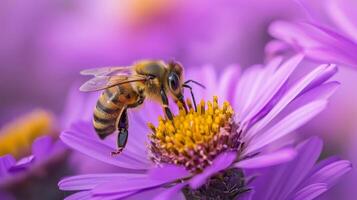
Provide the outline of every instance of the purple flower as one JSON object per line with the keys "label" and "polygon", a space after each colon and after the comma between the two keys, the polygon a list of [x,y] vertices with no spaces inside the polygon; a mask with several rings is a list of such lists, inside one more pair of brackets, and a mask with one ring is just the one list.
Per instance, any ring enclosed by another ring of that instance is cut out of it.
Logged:
{"label": "purple flower", "polygon": [[343,64],[349,66],[357,66],[357,58],[354,52],[357,52],[357,25],[355,21],[357,14],[356,4],[355,1],[347,1],[331,0],[326,2],[324,1],[319,3],[320,7],[313,7],[311,2],[301,3],[302,7],[307,11],[311,19],[306,22],[299,22],[277,21],[272,24],[269,29],[271,35],[279,40],[271,42],[267,47],[268,54],[275,54],[286,50],[291,46],[295,51],[302,52],[308,57],[315,60],[325,62]]}
{"label": "purple flower", "polygon": [[[153,198],[160,199],[170,199],[182,191],[186,196],[195,195],[201,196],[206,195],[228,195],[235,196],[243,194],[248,189],[244,175],[244,170],[266,167],[288,161],[294,158],[297,152],[292,148],[278,148],[286,144],[285,137],[304,124],[324,109],[330,96],[340,84],[327,80],[337,72],[336,65],[322,65],[296,80],[289,79],[291,75],[302,59],[301,54],[284,61],[279,57],[272,60],[265,66],[261,65],[252,66],[241,74],[239,67],[235,66],[228,67],[219,78],[212,67],[208,66],[198,69],[191,69],[187,70],[187,76],[204,84],[207,90],[195,90],[196,99],[209,99],[214,95],[227,100],[221,106],[216,98],[205,106],[202,100],[196,113],[193,109],[188,113],[178,110],[173,122],[161,119],[156,125],[145,126],[147,121],[155,121],[156,117],[162,115],[160,107],[155,106],[148,102],[138,111],[129,112],[129,141],[123,153],[117,157],[110,156],[110,152],[115,149],[115,138],[109,138],[101,142],[94,132],[92,126],[89,122],[77,122],[68,130],[61,133],[61,139],[69,146],[87,155],[109,164],[130,170],[128,173],[97,174],[79,175],[63,179],[59,183],[60,190],[81,191],[72,195],[67,199],[90,198],[101,198],[118,199],[153,191]],[[237,184],[232,188],[208,194],[213,188],[221,187],[222,182],[215,182],[218,175],[224,178],[223,185],[229,185],[237,181],[242,184]]]}
{"label": "purple flower", "polygon": [[62,142],[62,141],[53,139],[51,135],[53,130],[51,115],[44,111],[38,110],[19,118],[13,122],[9,123],[2,128],[0,132],[0,143],[1,147],[0,152],[0,191],[4,190],[14,184],[26,178],[38,169],[56,158],[60,158],[63,154],[66,148]]}
{"label": "purple flower", "polygon": [[323,142],[318,138],[311,138],[297,145],[298,155],[291,161],[280,165],[267,168],[262,170],[249,172],[252,174],[258,174],[256,180],[252,182],[253,191],[251,195],[251,199],[256,199],[263,200],[268,199],[281,200],[288,199],[305,200],[314,199],[331,188],[341,177],[352,169],[352,165],[350,161],[340,159],[336,157],[330,157],[315,164],[319,157],[322,150]]}

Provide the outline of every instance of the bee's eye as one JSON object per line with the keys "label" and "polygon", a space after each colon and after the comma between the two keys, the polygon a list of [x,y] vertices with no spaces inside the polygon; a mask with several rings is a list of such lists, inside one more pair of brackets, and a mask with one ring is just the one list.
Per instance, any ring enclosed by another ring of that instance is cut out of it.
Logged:
{"label": "bee's eye", "polygon": [[171,73],[168,78],[169,88],[170,86],[171,90],[176,91],[179,87],[179,78],[177,74],[175,73]]}

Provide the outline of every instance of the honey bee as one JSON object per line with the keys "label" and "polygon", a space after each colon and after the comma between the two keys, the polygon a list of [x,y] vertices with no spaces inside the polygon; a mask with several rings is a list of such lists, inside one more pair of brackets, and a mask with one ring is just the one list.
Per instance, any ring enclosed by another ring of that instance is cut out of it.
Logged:
{"label": "honey bee", "polygon": [[179,62],[173,61],[166,63],[162,61],[157,61],[145,60],[137,62],[131,66],[121,67],[108,67],[84,70],[80,72],[83,75],[91,75],[95,76],[80,87],[80,91],[88,92],[93,91],[104,90],[100,96],[97,102],[94,110],[93,123],[94,128],[99,137],[103,139],[114,132],[118,132],[117,141],[117,150],[112,152],[112,155],[120,154],[126,145],[128,138],[128,125],[127,109],[134,108],[142,104],[146,98],[158,101],[161,104],[166,117],[172,121],[173,115],[170,109],[167,94],[171,96],[176,103],[181,102],[187,113],[187,107],[184,100],[183,92],[183,88],[189,88],[196,109],[196,104],[192,91],[192,87],[187,84],[191,82],[204,87],[203,85],[193,80],[183,81],[183,67]]}

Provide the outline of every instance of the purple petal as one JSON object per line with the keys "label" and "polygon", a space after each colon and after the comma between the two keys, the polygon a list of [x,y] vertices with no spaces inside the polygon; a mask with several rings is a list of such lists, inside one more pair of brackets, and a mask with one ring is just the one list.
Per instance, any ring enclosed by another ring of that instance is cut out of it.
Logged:
{"label": "purple petal", "polygon": [[149,177],[153,179],[159,180],[163,180],[170,181],[182,178],[183,177],[189,176],[190,173],[183,167],[182,166],[170,165],[163,165],[162,167],[158,167],[150,169],[149,172]]}
{"label": "purple petal", "polygon": [[[137,161],[144,164],[149,165],[150,161],[146,158],[147,152],[145,148],[146,143],[144,139],[148,137],[144,133],[149,133],[148,127],[143,125],[147,124],[144,122],[138,122],[137,117],[141,115],[138,113],[128,113],[129,121],[132,122],[129,128],[130,133],[131,133],[126,146],[125,151],[120,155],[129,155],[132,159]],[[74,133],[81,138],[87,140],[96,141],[104,144],[110,148],[114,150],[116,142],[116,138],[115,134],[113,134],[104,140],[100,140],[96,133],[94,132],[93,125],[89,122],[84,123],[80,122],[74,124],[70,130],[74,135]]]}
{"label": "purple petal", "polygon": [[319,163],[315,164],[313,168],[310,172],[309,176],[311,176],[326,166],[333,163],[338,161],[341,160],[338,156],[331,156],[327,158],[318,162]]}
{"label": "purple petal", "polygon": [[318,100],[320,101],[315,101],[305,105],[299,108],[281,120],[271,128],[255,138],[253,138],[247,148],[246,153],[249,154],[281,138],[287,134],[290,133],[304,124],[314,117],[324,109],[327,105],[327,101],[323,100]]}
{"label": "purple petal", "polygon": [[268,58],[273,58],[277,55],[282,55],[290,49],[290,46],[286,43],[282,41],[278,40],[270,40],[266,45],[264,50]]}
{"label": "purple petal", "polygon": [[25,157],[21,159],[13,166],[9,169],[9,171],[14,172],[21,171],[25,169],[33,162],[34,162],[35,157],[32,155]]}
{"label": "purple petal", "polygon": [[220,154],[218,157],[213,160],[212,165],[208,166],[202,173],[195,176],[189,181],[189,186],[190,184],[191,188],[196,189],[200,187],[206,180],[207,179],[214,174],[222,170],[227,168],[233,163],[236,158],[237,154],[236,152],[227,152]]}
{"label": "purple petal", "polygon": [[[303,56],[301,55],[296,55],[285,62],[280,66],[275,73],[273,73],[271,78],[267,80],[265,80],[261,90],[262,92],[261,96],[255,101],[254,106],[249,112],[250,113],[243,113],[242,119],[243,118],[242,124],[248,121],[260,111],[273,97],[279,90],[289,77],[296,68],[303,58]],[[272,60],[271,62],[277,62],[276,60]]]}
{"label": "purple petal", "polygon": [[329,79],[334,75],[337,73],[338,69],[336,66],[337,65],[331,65],[331,68],[328,69],[330,70],[326,70],[326,73],[324,73],[319,76],[313,81],[301,92],[302,94],[306,92],[307,91],[311,90],[313,88],[322,84]]}
{"label": "purple petal", "polygon": [[287,167],[280,181],[283,185],[281,191],[277,195],[277,199],[286,199],[288,196],[305,178],[314,165],[320,154],[322,149],[322,142],[318,137],[314,137],[300,144],[297,148],[299,153],[295,159],[291,162],[287,163]]}
{"label": "purple petal", "polygon": [[320,195],[328,190],[327,186],[328,185],[319,183],[320,184],[315,184],[309,185],[304,188],[296,193],[294,199],[295,200],[310,200],[314,199]]}
{"label": "purple petal", "polygon": [[159,168],[151,169],[149,173],[149,177],[144,177],[130,178],[124,181],[122,180],[114,179],[112,182],[100,185],[94,189],[94,194],[103,194],[118,193],[132,191],[136,191],[159,186],[163,184],[171,182],[189,175],[189,174],[184,168],[171,165],[164,165],[164,167]]}
{"label": "purple petal", "polygon": [[238,82],[240,74],[240,67],[235,65],[234,66],[230,66],[226,67],[219,79],[219,80],[218,84],[217,82],[218,94],[216,90],[215,96],[216,94],[220,99],[225,100],[232,100],[233,96],[233,93],[231,92],[235,87]]}
{"label": "purple petal", "polygon": [[125,168],[134,169],[147,169],[151,167],[145,164],[147,163],[140,162],[136,159],[129,155],[125,151],[119,156],[110,156],[110,152],[114,151],[114,149],[99,141],[88,138],[83,138],[82,136],[72,132],[64,131],[60,136],[61,140],[69,146],[89,156],[106,163]]}
{"label": "purple petal", "polygon": [[168,188],[162,192],[160,193],[156,196],[155,196],[154,200],[169,200],[174,199],[174,197],[178,196],[178,194],[181,190],[181,189],[187,185],[186,183],[182,183],[178,184],[172,187]]}
{"label": "purple petal", "polygon": [[0,158],[0,177],[1,177],[8,173],[8,171],[14,164],[15,166],[16,161],[14,157],[11,155],[6,155],[1,157]]}
{"label": "purple petal", "polygon": [[144,174],[130,174],[126,173],[120,174],[117,173],[113,174],[91,174],[74,176],[62,179],[58,184],[60,190],[87,190],[92,189],[96,186],[103,183],[109,182],[114,180],[117,181],[126,181],[127,179],[134,178],[143,178],[147,176]]}
{"label": "purple petal", "polygon": [[[343,9],[343,5],[340,4],[343,2],[333,1],[328,1],[326,3],[329,15],[332,19],[334,22],[334,24],[340,28],[346,34],[355,41],[357,41],[357,25],[354,19],[347,14],[351,14],[351,15],[356,17],[356,13],[347,13],[350,12],[355,12],[354,9],[347,9]],[[352,1],[348,2],[347,6],[355,6],[353,7],[357,6],[350,3],[355,2],[356,1]]]}
{"label": "purple petal", "polygon": [[285,149],[275,152],[271,153],[253,157],[253,158],[246,159],[241,161],[234,165],[235,166],[241,168],[259,168],[266,167],[278,164],[289,161],[295,158],[296,154],[297,154],[295,150],[293,149]]}
{"label": "purple petal", "polygon": [[334,94],[339,87],[340,83],[335,81],[331,81],[323,84],[312,89],[310,91],[306,92],[300,96],[292,102],[283,110],[278,118],[281,116],[282,117],[287,115],[293,112],[298,108],[303,106],[311,102],[319,100],[327,100],[333,94]]}
{"label": "purple petal", "polygon": [[100,195],[96,195],[92,197],[91,196],[91,200],[116,200],[128,197],[135,194],[139,192],[140,191],[132,191],[128,192],[124,192],[119,194],[110,194]]}
{"label": "purple petal", "polygon": [[41,160],[47,157],[51,150],[52,142],[52,138],[49,136],[45,136],[38,138],[33,142],[32,147],[32,152],[34,156],[35,156],[37,160]]}
{"label": "purple petal", "polygon": [[235,92],[234,103],[235,103],[233,108],[237,110],[240,113],[244,113],[251,105],[258,92],[261,88],[260,86],[263,84],[265,72],[263,66],[261,65],[254,65],[245,70],[239,82]]}
{"label": "purple petal", "polygon": [[84,200],[91,199],[92,196],[90,191],[80,191],[82,192],[78,192],[66,197],[64,200]]}
{"label": "purple petal", "polygon": [[312,82],[318,77],[322,76],[323,74],[328,73],[332,70],[330,69],[335,67],[336,66],[326,65],[320,65],[320,66],[301,79],[301,80],[292,87],[290,89],[275,106],[265,117],[258,122],[250,129],[248,131],[247,135],[252,136],[265,127],[268,123],[272,121],[273,118],[279,114],[281,110],[282,110],[293,100]]}
{"label": "purple petal", "polygon": [[356,58],[353,53],[357,51],[357,47],[356,42],[334,31],[316,24],[308,23],[292,23],[279,21],[274,23],[269,27],[269,31],[271,35],[284,41],[290,45],[298,51],[302,51],[309,57],[316,60],[321,61],[332,63],[342,63],[354,66],[357,62]]}
{"label": "purple petal", "polygon": [[[129,196],[124,199],[126,200],[139,200],[148,199],[152,199],[160,193],[166,190],[167,189],[162,187],[159,187],[155,188],[150,188],[138,191],[136,193]],[[174,200],[176,199],[171,199]]]}
{"label": "purple petal", "polygon": [[157,187],[165,183],[167,183],[167,181],[163,180],[156,180],[148,178],[134,178],[124,181],[114,181],[107,183],[106,183],[99,185],[93,189],[93,193],[96,194],[116,194],[120,193],[133,191],[137,191],[145,189]]}
{"label": "purple petal", "polygon": [[318,183],[322,183],[326,184],[328,188],[332,187],[341,177],[352,169],[352,163],[346,160],[339,160],[341,161],[336,161],[325,166],[320,169],[310,176],[304,185]]}

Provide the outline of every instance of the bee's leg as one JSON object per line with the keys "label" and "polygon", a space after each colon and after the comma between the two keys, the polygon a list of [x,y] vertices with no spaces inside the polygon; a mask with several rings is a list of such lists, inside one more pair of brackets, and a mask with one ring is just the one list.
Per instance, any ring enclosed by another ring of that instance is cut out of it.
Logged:
{"label": "bee's leg", "polygon": [[111,155],[117,155],[121,153],[125,147],[127,142],[128,136],[128,124],[127,109],[125,108],[123,108],[123,110],[119,118],[117,126],[118,130],[117,143],[118,148],[117,150],[112,152]]}
{"label": "bee's leg", "polygon": [[166,117],[170,120],[173,120],[173,115],[171,111],[168,106],[169,103],[168,100],[167,96],[163,88],[161,88],[160,94],[161,96],[162,102],[163,106],[162,104]]}
{"label": "bee's leg", "polygon": [[184,108],[187,114],[188,111],[186,103],[184,99],[184,96],[181,94],[177,97],[180,103],[181,103]]}
{"label": "bee's leg", "polygon": [[188,88],[190,91],[191,95],[195,110],[197,113],[197,107],[194,95],[192,89],[192,87],[188,85],[184,84],[183,83],[183,87]]}

